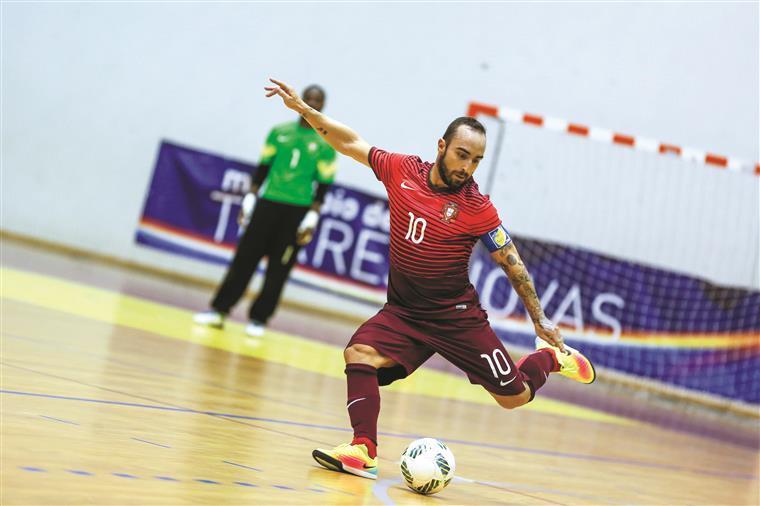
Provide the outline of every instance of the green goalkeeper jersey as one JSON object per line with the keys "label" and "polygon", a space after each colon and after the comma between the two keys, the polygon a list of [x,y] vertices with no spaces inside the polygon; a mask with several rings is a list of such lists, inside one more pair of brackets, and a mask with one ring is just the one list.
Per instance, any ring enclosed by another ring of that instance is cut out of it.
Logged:
{"label": "green goalkeeper jersey", "polygon": [[314,196],[314,182],[332,184],[336,171],[336,151],[320,137],[315,130],[301,126],[299,121],[275,126],[270,132],[262,151],[259,164],[264,165],[269,164],[271,168],[264,184],[262,198],[272,201],[301,206],[311,206]]}

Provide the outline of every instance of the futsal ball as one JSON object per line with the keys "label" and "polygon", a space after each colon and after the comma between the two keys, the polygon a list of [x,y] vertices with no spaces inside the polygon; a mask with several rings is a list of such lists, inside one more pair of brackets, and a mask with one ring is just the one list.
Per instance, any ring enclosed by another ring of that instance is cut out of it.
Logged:
{"label": "futsal ball", "polygon": [[432,438],[423,438],[414,441],[406,448],[401,457],[400,467],[402,475],[408,487],[418,493],[425,495],[437,493],[446,487],[453,478],[455,471],[455,461],[453,453],[443,442]]}

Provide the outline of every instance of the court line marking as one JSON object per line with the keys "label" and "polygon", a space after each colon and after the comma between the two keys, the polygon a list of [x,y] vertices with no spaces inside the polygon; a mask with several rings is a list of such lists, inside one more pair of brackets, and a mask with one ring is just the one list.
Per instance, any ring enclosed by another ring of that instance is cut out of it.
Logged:
{"label": "court line marking", "polygon": [[171,448],[171,446],[161,444],[145,440],[139,438],[131,437],[130,439],[141,442],[165,448]]}
{"label": "court line marking", "polygon": [[117,472],[113,472],[112,475],[118,477],[130,479],[139,479],[139,477],[135,475],[133,475],[126,473]]}
{"label": "court line marking", "polygon": [[[553,495],[557,495],[601,502],[604,504],[629,504],[618,499],[601,496],[575,493],[570,491],[553,489],[537,486],[527,486],[514,483],[482,481],[459,476],[455,476],[453,482],[462,482],[495,488],[534,499],[547,500],[544,498],[539,498],[529,493],[541,493]],[[553,504],[562,504],[558,503],[552,501]]]}
{"label": "court line marking", "polygon": [[[740,473],[721,472],[704,469],[619,458],[561,452],[531,448],[524,448],[498,444],[455,439],[448,438],[447,443],[452,443],[475,447],[497,449],[530,454],[602,462],[640,467],[724,477],[752,481],[758,481],[757,476]],[[259,417],[230,413],[197,410],[186,408],[87,398],[1,389],[0,394],[36,397],[69,401],[103,404],[136,408],[151,409],[181,413],[210,415],[222,418],[226,418],[266,422],[285,425],[345,432],[352,430],[342,427],[308,423],[289,420]],[[408,434],[380,432],[378,434],[388,437],[410,439],[416,439],[424,436],[417,434]]]}
{"label": "court line marking", "polygon": [[156,479],[163,481],[175,482],[179,482],[182,481],[173,477],[167,476],[155,476]]}
{"label": "court line marking", "polygon": [[[6,362],[0,361],[0,365],[6,367],[10,367],[45,376],[63,380],[109,392],[134,398],[149,401],[157,404],[143,406],[154,406],[158,408],[171,409],[181,411],[189,409],[166,401],[109,388],[99,385],[81,381],[71,378],[41,371]],[[237,419],[233,416],[226,416],[209,411],[203,412],[195,410],[196,413],[204,414],[217,419],[240,424],[260,430],[303,440],[322,445],[330,444],[324,441],[317,440],[292,433],[276,430],[272,428],[253,424]],[[347,432],[351,429],[343,429]],[[137,407],[141,404],[135,404]]]}
{"label": "court line marking", "polygon": [[81,425],[75,422],[65,420],[52,417],[44,415],[38,415],[42,418],[48,419],[54,421],[66,424],[74,425],[78,426]]}
{"label": "court line marking", "polygon": [[[269,330],[260,347],[245,346],[238,338],[244,326],[230,321],[225,325],[235,333],[200,327],[192,323],[189,310],[58,278],[0,266],[0,273],[3,278],[2,297],[53,310],[94,320],[150,332],[157,335],[260,359],[333,378],[344,379],[344,365],[341,347],[289,334]],[[484,389],[475,387],[459,375],[428,369],[422,369],[403,382],[397,382],[385,388],[389,391],[457,400],[493,406],[494,400]],[[638,425],[638,421],[542,396],[521,409],[545,414],[613,424]]]}
{"label": "court line marking", "polygon": [[402,483],[400,479],[382,479],[377,482],[372,486],[373,495],[379,500],[386,506],[395,506],[396,503],[391,499],[388,490],[391,486]]}
{"label": "court line marking", "polygon": [[[487,484],[492,486],[494,485],[492,484]],[[225,415],[221,415],[219,416],[223,416]],[[465,444],[467,444],[466,442]]]}
{"label": "court line marking", "polygon": [[[279,397],[265,395],[196,378],[192,376],[178,374],[158,368],[111,357],[107,357],[78,348],[68,343],[53,342],[40,337],[31,337],[3,331],[0,336],[30,342],[54,348],[58,351],[62,350],[69,353],[93,357],[105,362],[115,364],[132,369],[150,372],[157,375],[175,378],[193,384],[208,386],[224,391],[240,394],[247,397],[262,399],[272,402],[305,409],[311,413],[315,412],[313,408],[309,406],[286,400]],[[700,432],[692,432],[687,429],[664,427],[655,422],[655,427],[691,436],[697,435],[698,437],[730,444],[746,449],[747,443],[741,441],[728,439]],[[316,412],[324,415],[343,420],[342,416],[336,416],[333,411],[328,412],[320,410]],[[753,441],[749,444],[756,445],[758,441]]]}
{"label": "court line marking", "polygon": [[231,465],[247,469],[252,470],[259,472],[264,472],[260,469],[233,462],[225,460],[221,462]]}
{"label": "court line marking", "polygon": [[[239,481],[228,482],[204,478],[191,478],[183,481],[187,482],[196,482],[206,484],[224,485],[226,486],[231,484],[249,487],[267,487],[267,485],[262,485]],[[318,490],[308,487],[301,489],[285,485],[273,484],[268,487],[290,491],[299,491],[303,490],[322,493],[327,492],[324,490]],[[107,472],[100,475],[107,475],[134,480],[140,480],[140,476],[122,472],[115,472],[107,473]],[[97,476],[97,473],[78,469],[64,469],[63,471],[67,473],[82,476],[89,476],[87,477]],[[18,466],[18,469],[29,472],[45,473],[49,472],[47,469],[30,466]],[[183,480],[167,476],[154,476],[154,478],[162,481],[173,482],[182,482]]]}
{"label": "court line marking", "polygon": [[[261,399],[306,410],[311,413],[315,412],[314,407],[285,400],[279,397],[265,395],[204,380],[191,376],[183,375],[168,371],[162,369],[111,357],[105,357],[101,354],[90,352],[76,347],[68,343],[51,342],[42,338],[25,336],[6,332],[2,332],[2,337],[16,339],[55,348],[58,352],[62,350],[69,353],[93,357],[105,362],[119,365],[124,367],[182,380],[192,384],[198,384],[215,388],[224,391],[235,393],[252,398]],[[335,415],[334,411],[316,411],[321,414],[343,420],[344,416]]]}
{"label": "court line marking", "polygon": [[[349,429],[338,427],[322,425],[318,426],[301,422],[293,422],[285,420],[262,418],[212,412],[202,412],[172,405],[167,402],[93,385],[68,378],[54,375],[18,366],[10,365],[15,367],[32,372],[100,388],[107,391],[164,404],[168,406],[131,404],[148,408],[167,409],[184,412],[198,413],[243,424],[257,429],[270,431],[304,439],[313,442],[320,442],[310,438],[306,438],[286,432],[282,432],[241,421],[240,419],[255,419],[278,423],[292,424],[299,426],[309,426],[332,430],[349,432]],[[551,452],[514,447],[509,447],[505,445],[490,445],[486,443],[475,443],[464,440],[449,440],[449,442],[453,441],[465,445],[483,446],[520,452],[529,452],[554,456],[563,456],[571,458],[584,458],[571,454],[562,454]],[[705,471],[679,467],[673,467],[677,472],[682,470],[723,477],[736,478],[736,474],[723,474],[713,471]],[[383,432],[379,432],[380,435],[386,435],[392,437],[405,437],[416,439],[424,436],[417,434],[398,434]],[[634,461],[622,460],[612,460],[608,458],[604,461],[615,462],[630,465],[637,465]],[[604,458],[591,456],[588,460],[601,460]],[[656,466],[656,464],[644,463],[641,465]],[[757,478],[752,476],[753,480]]]}
{"label": "court line marking", "polygon": [[[347,495],[352,496],[356,496],[356,494],[348,491],[332,487],[317,483],[312,486],[317,487],[324,489],[323,492],[330,491]],[[321,470],[324,470],[324,468],[320,466],[314,466],[314,467]]]}
{"label": "court line marking", "polygon": [[[235,415],[218,413],[211,411],[204,412],[181,406],[167,401],[133,393],[106,387],[96,384],[78,380],[68,377],[33,369],[4,361],[0,361],[0,366],[9,367],[49,377],[68,381],[79,385],[83,385],[112,393],[156,403],[151,405],[143,405],[135,403],[135,406],[154,406],[158,408],[172,409],[180,411],[190,410],[189,411],[207,415],[218,419],[241,424],[264,431],[295,438],[302,439],[311,443],[324,444],[328,444],[327,442],[301,436],[293,433],[280,431],[267,427],[251,424],[240,420],[242,417]],[[350,432],[352,429],[342,428],[343,431]],[[323,426],[327,429],[333,426]],[[269,420],[263,417],[262,420]]]}
{"label": "court line marking", "polygon": [[83,470],[67,469],[66,471],[69,473],[84,476],[94,476],[94,473],[92,473],[88,471]]}

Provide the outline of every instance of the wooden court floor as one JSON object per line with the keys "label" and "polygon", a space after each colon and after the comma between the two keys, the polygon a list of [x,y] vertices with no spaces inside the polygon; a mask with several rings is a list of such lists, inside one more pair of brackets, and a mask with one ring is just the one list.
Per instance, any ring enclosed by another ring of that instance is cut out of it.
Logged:
{"label": "wooden court floor", "polygon": [[[350,439],[340,346],[274,330],[257,340],[243,338],[241,324],[233,323],[223,331],[193,327],[188,308],[97,287],[3,263],[1,298],[1,504],[629,504],[758,504],[758,448],[682,432],[546,398],[523,410],[503,411],[462,377],[428,369],[382,393],[379,481],[372,481],[324,470],[313,462],[309,453],[316,446],[332,446]],[[420,497],[404,487],[396,464],[405,444],[422,435],[445,440],[457,456],[457,479],[439,495]],[[161,290],[187,290],[164,281]]]}

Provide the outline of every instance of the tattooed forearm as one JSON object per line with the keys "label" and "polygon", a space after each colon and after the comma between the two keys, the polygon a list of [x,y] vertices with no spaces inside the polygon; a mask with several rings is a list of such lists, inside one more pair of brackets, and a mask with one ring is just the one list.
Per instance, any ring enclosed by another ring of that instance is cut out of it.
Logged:
{"label": "tattooed forearm", "polygon": [[369,149],[368,144],[359,137],[357,133],[348,127],[316,110],[305,104],[301,115],[330,146],[340,153],[349,156],[362,163],[367,164],[367,152]]}
{"label": "tattooed forearm", "polygon": [[518,269],[504,269],[513,287],[520,297],[530,316],[533,321],[537,322],[544,317],[544,313],[533,283],[531,278],[524,266]]}
{"label": "tattooed forearm", "polygon": [[537,294],[532,280],[524,264],[519,257],[513,245],[509,245],[500,251],[498,257],[499,263],[507,276],[514,289],[520,297],[528,312],[532,320],[536,322],[545,317],[544,312]]}
{"label": "tattooed forearm", "polygon": [[307,105],[307,109],[300,115],[308,122],[324,137],[328,135],[327,129],[322,126],[315,124],[318,115],[318,111]]}

